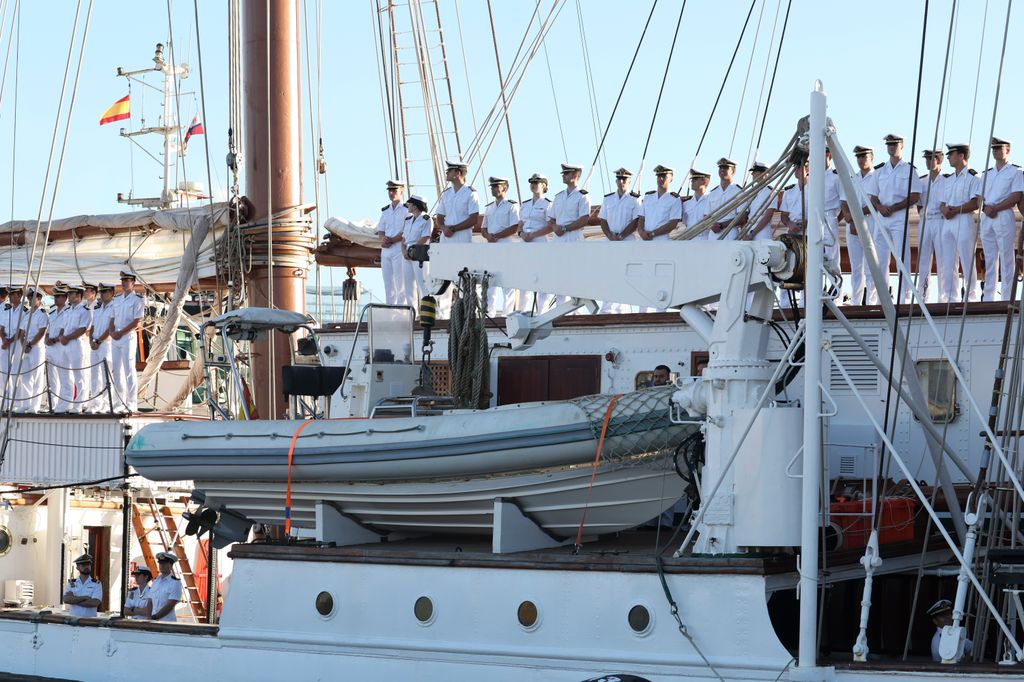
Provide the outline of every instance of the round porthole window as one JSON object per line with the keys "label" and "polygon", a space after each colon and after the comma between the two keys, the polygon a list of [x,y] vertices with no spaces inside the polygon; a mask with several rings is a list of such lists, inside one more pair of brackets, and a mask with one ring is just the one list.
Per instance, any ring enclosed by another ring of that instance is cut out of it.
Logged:
{"label": "round porthole window", "polygon": [[316,597],[315,602],[315,606],[318,613],[323,617],[328,617],[333,614],[335,606],[333,596],[328,591],[321,591]]}
{"label": "round porthole window", "polygon": [[10,530],[4,526],[0,526],[0,556],[4,556],[10,552],[13,546],[13,536]]}
{"label": "round porthole window", "polygon": [[644,634],[649,631],[651,624],[651,616],[649,610],[643,605],[637,604],[630,609],[627,616],[629,626],[636,634]]}
{"label": "round porthole window", "polygon": [[534,628],[537,624],[539,619],[539,614],[538,609],[535,603],[531,601],[524,601],[518,606],[517,613],[517,618],[519,623],[523,628],[530,629]]}
{"label": "round porthole window", "polygon": [[432,601],[428,596],[421,596],[414,602],[414,614],[418,621],[423,624],[427,624],[431,622],[434,616],[434,609]]}

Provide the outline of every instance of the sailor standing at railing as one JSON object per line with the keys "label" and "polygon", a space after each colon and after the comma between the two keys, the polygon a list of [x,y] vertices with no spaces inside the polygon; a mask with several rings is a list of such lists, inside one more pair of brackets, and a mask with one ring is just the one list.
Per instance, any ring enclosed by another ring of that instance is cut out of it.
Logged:
{"label": "sailor standing at railing", "polygon": [[385,300],[388,305],[408,305],[412,303],[412,297],[406,290],[404,256],[403,229],[408,210],[402,201],[404,182],[389,179],[386,184],[389,201],[381,210],[381,215],[376,228],[376,233],[380,239],[381,253],[381,268],[385,291]]}
{"label": "sailor standing at railing", "polygon": [[113,285],[100,283],[97,288],[100,297],[100,301],[95,301],[92,310],[92,323],[90,333],[91,364],[93,365],[89,382],[96,398],[90,402],[89,411],[99,413],[111,411],[107,386],[111,382],[112,368],[112,347],[110,333],[110,324],[113,314]]}
{"label": "sailor standing at railing", "polygon": [[944,258],[943,254],[942,229],[943,216],[940,209],[942,200],[945,176],[941,173],[944,155],[941,149],[923,151],[923,155],[928,172],[920,176],[922,195],[917,205],[919,217],[917,272],[917,284],[922,300],[927,301],[928,287],[934,260],[939,294],[937,302],[944,303],[943,295],[948,288],[946,281],[949,274],[943,266]]}
{"label": "sailor standing at railing", "polygon": [[89,384],[91,355],[88,344],[88,329],[90,322],[90,313],[83,301],[84,287],[77,285],[68,285],[68,298],[69,308],[64,318],[64,329],[59,342],[64,346],[66,367],[65,374],[66,382],[62,383],[61,398],[63,409],[58,408],[57,412],[80,413],[84,412],[87,398],[91,397]]}
{"label": "sailor standing at railing", "polygon": [[823,238],[826,250],[826,258],[835,263],[838,270],[840,259],[839,230],[839,214],[841,207],[841,191],[839,178],[837,170],[832,167],[831,152],[826,148],[826,161],[824,215],[826,224],[824,228]]}
{"label": "sailor standing at railing", "polygon": [[109,328],[112,341],[113,381],[115,392],[114,412],[136,412],[138,405],[138,395],[136,371],[137,331],[140,327],[145,310],[145,303],[143,297],[135,292],[136,275],[132,272],[125,270],[120,273],[121,294],[114,298],[111,322]]}
{"label": "sailor standing at railing", "polygon": [[[552,201],[545,196],[548,190],[548,179],[540,173],[535,173],[528,179],[532,196],[523,202],[520,211],[520,237],[524,243],[545,244],[549,243],[549,235],[551,228],[548,223],[547,212]],[[519,311],[525,313],[533,311],[538,315],[545,311],[551,300],[551,296],[547,293],[522,291],[520,296],[519,303]]]}
{"label": "sailor standing at railing", "polygon": [[[691,168],[689,173],[690,179],[690,190],[692,194],[682,198],[682,209],[683,223],[688,227],[693,227],[706,217],[709,211],[708,195],[707,191],[710,181],[710,173]],[[704,232],[695,239],[707,239],[711,236],[711,232]]]}
{"label": "sailor standing at railing", "polygon": [[[519,230],[520,214],[518,203],[505,197],[509,186],[509,181],[505,178],[491,176],[489,180],[489,188],[495,201],[488,204],[485,208],[481,234],[490,243],[511,242]],[[490,315],[500,314],[505,318],[515,310],[519,294],[517,289],[488,286],[487,307]],[[500,310],[497,305],[497,295],[500,288],[502,292],[502,305]]]}
{"label": "sailor standing at railing", "polygon": [[[866,292],[871,291],[873,287],[867,269],[862,242],[856,226],[853,221],[850,205],[851,198],[845,195],[845,190],[841,202],[841,214],[846,223],[846,245],[850,268],[850,304],[859,306],[864,304]],[[870,202],[864,189],[866,183],[874,172],[873,165],[873,148],[857,145],[853,149],[859,171],[853,179],[857,194],[852,200],[861,207],[868,229],[872,229],[874,220],[868,208]]]}
{"label": "sailor standing at railing", "polygon": [[[608,241],[635,241],[635,232],[639,222],[640,202],[638,192],[630,192],[628,188],[632,173],[623,167],[615,171],[616,191],[607,194],[603,197],[598,215],[602,231]],[[599,313],[624,313],[630,311],[630,306],[611,301],[603,301]]]}
{"label": "sailor standing at railing", "polygon": [[417,306],[421,297],[427,295],[422,264],[409,258],[408,248],[415,245],[425,245],[430,243],[432,229],[426,201],[420,196],[414,194],[404,203],[409,212],[404,221],[403,234],[404,281],[407,294],[412,304]]}
{"label": "sailor standing at railing", "polygon": [[[1011,142],[994,136],[990,143],[995,165],[986,170],[983,178],[984,196],[980,232],[985,264],[983,301],[1009,300],[1014,274],[1014,253],[1016,238],[1016,219],[1014,207],[1024,194],[1024,176],[1020,167],[1009,163]],[[997,275],[1000,281],[997,295]]]}
{"label": "sailor standing at railing", "polygon": [[48,326],[48,315],[41,305],[43,295],[42,291],[29,289],[27,296],[28,310],[21,320],[21,338],[24,350],[21,378],[15,411],[26,413],[37,413],[45,402],[45,346],[44,339]]}
{"label": "sailor standing at railing", "polygon": [[643,196],[639,215],[637,231],[638,236],[644,241],[659,240],[668,240],[670,234],[679,223],[682,218],[682,203],[677,193],[670,190],[673,177],[673,169],[659,164],[654,169],[658,189],[649,191]]}
{"label": "sailor standing at railing", "polygon": [[11,284],[7,287],[9,299],[0,312],[0,351],[4,359],[5,371],[3,377],[4,384],[3,397],[3,407],[13,407],[13,401],[17,394],[20,380],[19,372],[21,363],[20,342],[20,328],[22,308],[22,287]]}
{"label": "sailor standing at railing", "polygon": [[46,369],[49,395],[43,395],[44,405],[56,412],[67,411],[60,398],[63,390],[63,385],[67,380],[66,370],[65,346],[59,342],[63,331],[65,318],[69,310],[67,304],[68,294],[66,285],[58,281],[52,289],[55,304],[49,311],[47,330],[44,340],[47,365]]}
{"label": "sailor standing at railing", "polygon": [[[724,157],[717,161],[720,183],[711,189],[708,195],[708,212],[712,213],[717,211],[734,199],[736,195],[740,193],[742,187],[734,182],[736,163],[729,159]],[[729,229],[730,224],[741,213],[741,207],[733,207],[711,226],[710,230],[709,239],[734,239],[737,234],[736,227],[743,225],[737,220],[737,226]]]}
{"label": "sailor standing at railing", "polygon": [[173,574],[173,566],[178,560],[177,556],[171,552],[163,551],[156,555],[159,574],[151,584],[149,596],[152,602],[152,620],[176,622],[175,608],[182,598],[182,586],[179,578]]}
{"label": "sailor standing at railing", "polygon": [[[0,327],[2,327],[3,319],[8,309],[8,290],[6,286],[2,286],[0,289]],[[5,380],[8,372],[8,358],[6,354],[0,352],[0,381]]]}
{"label": "sailor standing at railing", "polygon": [[[971,148],[965,143],[947,145],[949,163],[954,170],[943,182],[940,209],[943,219],[941,226],[943,246],[941,251],[942,259],[940,267],[945,273],[945,290],[940,293],[940,302],[977,301],[977,286],[976,256],[978,227],[974,214],[981,205],[982,185],[981,180],[976,171],[967,167]],[[958,263],[963,273],[962,285],[958,274]]]}
{"label": "sailor standing at railing", "polygon": [[[552,243],[573,243],[582,241],[584,237],[583,230],[589,220],[591,205],[587,190],[578,187],[582,171],[582,165],[562,163],[561,168],[561,179],[567,188],[557,193],[547,212],[548,224],[552,234]],[[569,296],[552,296],[556,305],[569,301]]]}
{"label": "sailor standing at railing", "polygon": [[[774,215],[778,209],[780,197],[773,187],[765,184],[746,207],[743,223],[749,226],[743,238],[745,240],[772,240],[772,230],[771,225]],[[760,183],[768,170],[767,165],[761,162],[754,162],[750,169],[753,184]],[[750,221],[755,221],[751,226]]]}

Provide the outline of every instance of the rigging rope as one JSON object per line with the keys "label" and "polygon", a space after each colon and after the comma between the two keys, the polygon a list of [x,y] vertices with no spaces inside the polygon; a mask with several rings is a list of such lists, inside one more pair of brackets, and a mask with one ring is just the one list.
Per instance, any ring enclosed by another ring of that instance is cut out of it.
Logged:
{"label": "rigging rope", "polygon": [[[577,20],[581,41],[584,70],[586,77],[588,100],[590,107],[591,120],[595,142],[598,141],[600,126],[600,114],[594,82],[586,30],[584,22],[582,8],[580,0],[575,0]],[[602,194],[607,190],[607,179],[609,172],[606,157],[602,150],[600,157],[601,166],[603,170],[601,178]]]}
{"label": "rigging rope", "polygon": [[[509,148],[513,172],[513,179],[516,189],[518,201],[522,205],[522,188],[519,181],[515,151],[508,113],[508,105],[504,88],[503,86],[500,93],[502,100],[504,121],[509,144]],[[490,26],[496,66],[499,84],[504,82],[497,40],[491,0],[487,0],[487,7]]]}
{"label": "rigging rope", "polygon": [[760,35],[762,22],[766,5],[768,0],[762,0],[757,23],[755,29],[753,42],[741,92],[732,136],[729,149],[728,158],[732,159],[736,135],[738,130],[747,88],[749,84],[752,67],[757,48],[758,39]]}
{"label": "rigging rope", "polygon": [[[752,129],[757,126],[757,121],[761,114],[761,106],[765,93],[765,88],[768,80],[767,78],[768,68],[771,61],[771,55],[774,44],[775,34],[778,27],[778,21],[781,10],[782,0],[778,0],[776,4],[776,12],[772,24],[772,32],[769,39],[761,85],[758,101],[754,111],[753,124]],[[746,158],[745,167],[749,168],[756,159],[754,155],[754,146],[755,140],[752,134],[750,141]]]}
{"label": "rigging rope", "polygon": [[448,352],[453,396],[457,408],[485,409],[489,403],[489,353],[488,338],[484,324],[486,312],[487,289],[489,285],[488,276],[484,274],[479,298],[476,291],[476,280],[468,271],[459,274],[458,296],[452,302],[449,324],[449,348]]}
{"label": "rigging rope", "polygon": [[552,98],[563,154],[563,158],[568,159],[569,157],[566,144],[563,126],[560,114],[556,90],[553,78],[553,74],[547,49],[545,42],[542,46],[544,54],[552,94]]}
{"label": "rigging rope", "polygon": [[792,5],[792,0],[788,0],[786,13],[784,19],[778,47],[777,51],[771,79],[769,85],[767,97],[755,148],[755,159],[759,152],[760,148],[774,87],[781,55],[783,47]]}

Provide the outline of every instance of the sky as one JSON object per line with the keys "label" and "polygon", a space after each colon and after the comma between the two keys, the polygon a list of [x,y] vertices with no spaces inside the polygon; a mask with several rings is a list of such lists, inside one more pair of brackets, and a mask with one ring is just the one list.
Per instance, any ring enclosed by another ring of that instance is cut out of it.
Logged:
{"label": "sky", "polygon": [[[1022,8],[1013,8],[998,108],[994,104],[1008,0],[960,2],[950,36],[952,0],[931,0],[928,11],[920,100],[917,93],[925,2],[793,0],[768,113],[764,107],[787,0],[754,0],[750,22],[713,118],[710,113],[751,3],[747,0],[686,0],[674,51],[670,50],[681,7],[680,1],[659,0],[589,186],[596,198],[613,188],[608,172],[622,166],[636,172],[643,166],[639,189],[653,189],[653,165],[672,165],[680,178],[691,164],[713,172],[716,159],[728,155],[743,166],[755,157],[754,143],[765,120],[757,159],[773,161],[805,113],[815,78],[823,80],[830,113],[848,154],[855,144],[874,147],[880,163],[885,133],[904,134],[907,154],[944,143],[972,143],[972,167],[983,168],[995,110],[995,135],[1023,141],[1024,44],[1018,39]],[[192,1],[94,0],[84,50],[80,52],[89,0],[23,1],[12,33],[15,0],[0,0],[0,61],[6,62],[0,121],[0,220],[46,218],[52,200],[55,217],[128,210],[116,202],[117,192],[141,196],[159,193],[161,166],[117,134],[122,123],[99,127],[100,113],[129,90],[115,70],[150,66],[156,42],[173,43],[177,61],[190,64],[192,75],[181,84],[181,120],[190,121],[205,97],[207,139],[194,138],[184,162],[184,175],[211,187],[215,198],[225,197],[228,110],[227,1],[198,0],[198,27]],[[520,187],[534,170],[547,174],[556,193],[559,162],[570,161],[589,169],[652,6],[650,1],[567,0],[554,20],[544,46],[531,61],[508,109]],[[386,200],[384,183],[392,174],[378,73],[380,55],[373,29],[375,0],[322,0],[317,45],[317,2],[298,0],[308,24],[311,78],[303,91],[306,201],[314,197],[310,112],[319,113],[328,168],[320,218],[375,219]],[[461,146],[468,147],[476,129],[501,94],[485,0],[438,0]],[[492,0],[499,55],[507,73],[534,10],[533,2]],[[486,175],[514,176],[505,129],[500,127],[485,161],[469,169],[483,204],[487,201]],[[58,101],[78,6],[80,10],[71,73],[82,63],[55,200],[54,180],[72,93],[70,81],[59,120]],[[132,129],[155,124],[161,104],[156,91],[134,84]],[[362,269],[358,276],[365,288],[382,297],[379,270]],[[421,167],[410,180],[431,204],[436,197]],[[940,94],[948,46],[953,47],[941,109]],[[48,182],[44,183],[56,120],[58,135]],[[546,17],[554,0],[541,0],[539,14]],[[212,181],[207,183],[205,147],[208,142]],[[205,89],[198,80],[200,38]],[[314,74],[318,45],[322,56],[319,81]],[[408,109],[409,127],[413,131],[418,110]],[[699,154],[697,146],[710,117],[711,123]],[[654,111],[663,76],[665,83],[660,106]],[[159,155],[156,139],[144,146]],[[333,273],[339,288],[344,274]]]}

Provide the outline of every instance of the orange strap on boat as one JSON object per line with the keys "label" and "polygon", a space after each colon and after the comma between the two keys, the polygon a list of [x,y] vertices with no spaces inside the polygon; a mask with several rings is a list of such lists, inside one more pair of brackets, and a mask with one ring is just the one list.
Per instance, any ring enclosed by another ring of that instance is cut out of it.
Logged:
{"label": "orange strap on boat", "polygon": [[603,421],[588,488],[587,500],[584,507],[575,542],[575,551],[578,551],[582,544],[582,539],[589,501],[598,466],[611,416],[614,408],[622,394],[615,394],[609,403]]}

